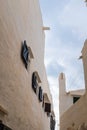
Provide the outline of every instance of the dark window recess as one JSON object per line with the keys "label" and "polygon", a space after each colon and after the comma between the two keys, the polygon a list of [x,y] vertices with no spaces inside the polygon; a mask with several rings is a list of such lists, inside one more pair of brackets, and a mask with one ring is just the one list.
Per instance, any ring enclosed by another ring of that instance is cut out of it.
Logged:
{"label": "dark window recess", "polygon": [[38,97],[40,102],[42,102],[43,98],[43,92],[41,87],[39,87],[39,93]]}
{"label": "dark window recess", "polygon": [[45,103],[45,109],[44,107],[45,112],[51,113],[49,112],[51,112],[51,104],[49,103]]}
{"label": "dark window recess", "polygon": [[36,93],[37,88],[38,84],[37,82],[37,78],[34,72],[32,75],[32,87],[35,93]]}
{"label": "dark window recess", "polygon": [[47,111],[47,116],[50,117],[50,113],[48,112]]}
{"label": "dark window recess", "polygon": [[55,118],[54,120],[52,115],[50,118],[50,130],[55,130]]}
{"label": "dark window recess", "polygon": [[27,70],[28,63],[29,51],[28,47],[27,46],[26,42],[25,40],[22,46],[21,56]]}
{"label": "dark window recess", "polygon": [[44,106],[44,96],[43,94],[42,106],[43,108]]}
{"label": "dark window recess", "polygon": [[73,104],[79,100],[81,98],[79,97],[73,97]]}
{"label": "dark window recess", "polygon": [[0,130],[12,130],[12,129],[5,125],[1,122],[0,123]]}

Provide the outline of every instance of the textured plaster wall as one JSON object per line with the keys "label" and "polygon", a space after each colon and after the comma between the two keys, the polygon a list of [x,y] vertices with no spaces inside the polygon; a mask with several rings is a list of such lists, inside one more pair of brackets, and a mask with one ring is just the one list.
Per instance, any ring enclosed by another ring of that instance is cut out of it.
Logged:
{"label": "textured plaster wall", "polygon": [[80,128],[80,127],[84,122],[87,126],[87,95],[85,95],[81,97],[79,101],[78,99],[78,102],[77,102],[69,109],[62,115],[60,122],[60,130],[69,130],[66,128],[68,128],[74,124],[76,129],[75,130],[78,128]]}
{"label": "textured plaster wall", "polygon": [[[45,71],[44,64],[44,33],[42,29],[43,24],[42,21],[38,0],[9,0],[3,1],[5,0],[0,0],[0,105],[4,107],[7,111],[8,115],[4,116],[0,115],[0,119],[2,119],[4,123],[14,130],[49,130],[49,123],[50,121],[43,109],[42,107],[42,103],[39,102],[37,96],[32,89],[31,85],[32,73],[33,71],[37,71],[40,77],[42,82],[41,83],[42,89],[44,86],[44,81],[43,72]],[[21,55],[21,43],[25,40],[27,41],[27,45],[31,47],[34,57],[35,58],[31,60],[31,63],[27,70],[26,70],[21,58],[20,53]]]}
{"label": "textured plaster wall", "polygon": [[87,90],[87,39],[84,43],[84,45],[82,51],[82,59],[83,63],[84,75],[85,86],[86,92]]}
{"label": "textured plaster wall", "polygon": [[65,111],[70,108],[73,104],[73,101],[72,96],[66,93],[66,81],[64,73],[63,75],[63,79],[61,79],[61,75],[63,74],[60,74],[59,77],[59,111],[60,117],[65,113],[63,112],[67,112]]}

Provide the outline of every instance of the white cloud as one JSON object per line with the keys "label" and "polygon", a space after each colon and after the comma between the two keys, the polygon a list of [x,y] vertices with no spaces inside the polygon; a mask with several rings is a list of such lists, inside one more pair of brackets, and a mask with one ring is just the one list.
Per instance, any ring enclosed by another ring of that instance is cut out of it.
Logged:
{"label": "white cloud", "polygon": [[87,14],[87,8],[82,0],[76,0],[78,1],[74,0],[70,0],[70,2],[68,3],[60,14],[60,16],[58,18],[59,21],[62,26],[64,26],[71,27],[71,28],[74,33],[78,33],[78,35],[81,35],[79,36],[84,37],[84,34],[86,37],[87,33],[86,29],[87,31],[87,25],[86,27],[87,21],[87,16],[86,18]]}

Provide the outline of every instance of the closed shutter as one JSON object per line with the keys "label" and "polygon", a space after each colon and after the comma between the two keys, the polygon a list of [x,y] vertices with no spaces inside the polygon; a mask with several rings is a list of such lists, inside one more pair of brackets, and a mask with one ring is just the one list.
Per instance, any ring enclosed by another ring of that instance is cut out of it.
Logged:
{"label": "closed shutter", "polygon": [[41,87],[39,87],[39,95],[38,95],[39,97],[39,101],[42,102],[43,98],[43,92]]}
{"label": "closed shutter", "polygon": [[35,93],[36,93],[37,87],[38,83],[37,85],[37,78],[34,72],[32,75],[32,87]]}
{"label": "closed shutter", "polygon": [[22,48],[21,55],[26,68],[27,70],[28,63],[29,51],[29,50],[26,44],[26,41],[24,41],[24,45],[23,43]]}
{"label": "closed shutter", "polygon": [[55,130],[55,119],[54,121],[53,116],[51,116],[50,119],[50,128],[51,130]]}
{"label": "closed shutter", "polygon": [[45,103],[45,112],[46,112],[50,113],[51,111],[51,104],[49,103]]}

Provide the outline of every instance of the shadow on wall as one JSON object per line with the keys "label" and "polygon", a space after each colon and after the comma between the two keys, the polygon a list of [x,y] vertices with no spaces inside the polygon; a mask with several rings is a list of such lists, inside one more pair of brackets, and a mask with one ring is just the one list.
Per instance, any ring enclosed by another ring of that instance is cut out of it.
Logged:
{"label": "shadow on wall", "polygon": [[87,130],[87,125],[84,123],[82,123],[77,129],[74,122],[70,127],[67,128],[67,130]]}

